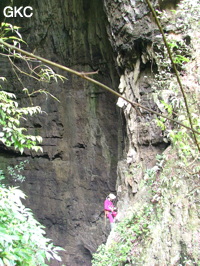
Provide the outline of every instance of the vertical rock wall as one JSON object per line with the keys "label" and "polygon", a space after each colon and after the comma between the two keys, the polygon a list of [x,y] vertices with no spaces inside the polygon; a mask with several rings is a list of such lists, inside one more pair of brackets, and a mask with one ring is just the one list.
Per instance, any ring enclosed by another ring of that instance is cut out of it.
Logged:
{"label": "vertical rock wall", "polygon": [[[119,92],[128,99],[133,102],[139,103],[151,109],[158,110],[153,100],[153,95],[154,91],[152,84],[154,76],[153,71],[156,67],[153,61],[153,42],[159,34],[156,25],[152,22],[148,8],[145,1],[103,1],[109,22],[108,33],[113,47],[116,53],[116,59],[119,70],[120,76]],[[118,194],[120,197],[119,208],[126,206],[134,196],[138,189],[138,184],[142,176],[144,171],[155,163],[155,155],[165,149],[166,145],[163,141],[162,131],[155,124],[153,115],[141,108],[134,108],[129,104],[119,98],[117,104],[124,112],[126,120],[127,139],[124,158],[118,163]],[[127,173],[129,174],[130,178],[127,178]],[[134,173],[134,181],[132,176]]]}
{"label": "vertical rock wall", "polygon": [[[41,223],[47,227],[48,237],[52,238],[55,244],[62,246],[67,251],[63,253],[63,264],[68,265],[91,265],[91,255],[101,243],[105,242],[108,232],[104,225],[103,201],[110,191],[115,191],[117,162],[122,149],[121,122],[119,111],[116,105],[116,98],[94,85],[56,69],[55,71],[68,77],[68,81],[48,84],[38,83],[27,77],[22,77],[24,85],[28,90],[45,88],[59,99],[59,103],[47,95],[35,93],[31,100],[35,105],[40,105],[45,112],[40,116],[32,118],[27,125],[30,132],[41,135],[43,139],[43,154],[38,154],[27,151],[21,156],[13,151],[1,148],[0,159],[3,165],[12,164],[28,158],[29,162],[25,169],[24,174],[27,180],[19,186],[28,196],[26,203],[34,212]],[[11,22],[22,27],[21,32],[28,46],[24,48],[48,59],[84,72],[91,71],[98,71],[97,79],[102,82],[114,88],[118,86],[118,76],[116,72],[112,49],[108,40],[106,29],[107,19],[103,10],[103,4],[98,1],[81,0],[63,1],[46,0],[42,1],[36,0],[29,3],[33,8],[34,17],[16,19]],[[24,104],[30,104],[30,99],[21,93],[22,86],[16,77],[10,71],[10,64],[4,60],[5,75],[10,78],[10,83],[5,86],[9,89],[19,93],[20,102]],[[19,68],[24,66],[17,61]],[[60,265],[54,261],[51,265]]]}
{"label": "vertical rock wall", "polygon": [[[108,232],[104,227],[102,203],[106,195],[116,187],[119,198],[119,220],[123,216],[128,207],[145,200],[146,194],[138,193],[138,186],[146,168],[152,167],[155,163],[155,155],[162,152],[167,146],[163,139],[162,131],[155,124],[153,115],[139,108],[133,108],[123,101],[115,98],[101,89],[74,76],[67,75],[68,80],[64,83],[46,85],[36,83],[24,77],[24,82],[28,88],[48,88],[49,92],[57,96],[61,103],[43,95],[36,95],[31,98],[33,102],[41,105],[45,113],[41,117],[33,118],[28,125],[30,131],[43,136],[44,140],[43,145],[44,153],[39,155],[28,152],[22,156],[3,150],[1,154],[1,161],[3,165],[14,163],[27,157],[31,160],[25,171],[28,180],[21,186],[28,196],[28,204],[34,211],[41,222],[48,227],[48,236],[53,238],[55,243],[67,249],[63,256],[63,263],[70,266],[83,265],[91,265],[91,253],[95,251],[98,245],[105,242]],[[139,0],[106,0],[101,3],[97,0],[82,0],[62,1],[46,0],[42,1],[36,0],[30,2],[34,9],[34,16],[30,19],[21,19],[16,22],[22,26],[22,32],[28,44],[28,49],[51,60],[81,71],[99,71],[99,75],[94,77],[111,87],[118,88],[120,93],[131,101],[139,103],[157,111],[158,107],[153,100],[154,90],[152,83],[154,78],[152,70],[156,71],[157,67],[155,63],[152,46],[160,41],[160,35],[144,2]],[[11,76],[12,81],[10,85],[12,90],[20,90],[20,85],[15,77],[10,74],[8,64],[4,62],[6,73]],[[155,5],[159,3],[161,8],[172,7],[179,1],[154,1]],[[123,110],[126,122],[125,130],[120,114]],[[167,250],[169,258],[172,251],[166,244],[163,250]],[[29,99],[20,94],[21,102],[26,103]],[[157,255],[159,255],[159,240],[157,244]],[[61,70],[55,69],[58,73],[66,75]],[[163,254],[159,257],[161,265],[163,258]],[[126,131],[126,141],[123,145],[124,137]],[[54,261],[51,265],[58,265]]]}
{"label": "vertical rock wall", "polygon": [[[125,102],[119,99],[118,104],[124,111],[126,121],[127,139],[124,160],[119,160],[118,167],[117,189],[119,200],[119,221],[126,217],[131,218],[127,227],[130,232],[130,239],[127,232],[119,236],[114,230],[107,241],[107,255],[122,247],[122,264],[131,265],[198,265],[199,259],[199,193],[193,193],[190,200],[190,192],[196,190],[196,183],[199,183],[199,169],[195,174],[195,155],[188,164],[176,154],[176,150],[166,149],[167,145],[164,141],[163,133],[155,124],[154,120],[155,116],[139,108],[133,108]],[[119,68],[120,78],[119,92],[133,102],[137,102],[156,111],[163,111],[162,106],[158,106],[154,101],[156,94],[170,94],[173,90],[169,91],[173,84],[179,90],[176,83],[168,80],[165,93],[163,90],[164,86],[157,87],[157,91],[154,91],[155,73],[159,74],[159,67],[156,63],[154,51],[160,51],[160,45],[162,38],[146,5],[145,1],[130,0],[119,1],[105,0],[104,4],[109,22],[108,33],[116,54],[116,60]],[[186,47],[186,54],[192,48],[192,59],[187,67],[181,73],[185,91],[199,91],[199,83],[196,77],[199,68],[198,59],[197,30],[192,30],[189,25],[184,25],[183,21],[190,21],[191,15],[184,14],[182,9],[177,17],[169,10],[174,9],[178,1],[149,1],[161,9],[166,9],[165,17],[163,21],[165,32],[174,40],[182,41],[188,39],[191,45]],[[134,224],[141,229],[143,224],[133,219],[133,215],[137,215],[143,220],[145,213],[139,213],[147,207],[157,214],[155,219],[147,215],[145,222],[150,225],[150,233],[145,239],[145,234],[141,234],[141,238],[138,242],[134,238]],[[155,164],[155,158],[161,152],[164,159],[161,167]],[[154,180],[151,179],[153,175],[144,171],[147,169],[154,172]],[[192,12],[197,19],[198,10],[194,8]],[[142,185],[141,180],[146,184]],[[196,165],[200,164],[196,160]]]}

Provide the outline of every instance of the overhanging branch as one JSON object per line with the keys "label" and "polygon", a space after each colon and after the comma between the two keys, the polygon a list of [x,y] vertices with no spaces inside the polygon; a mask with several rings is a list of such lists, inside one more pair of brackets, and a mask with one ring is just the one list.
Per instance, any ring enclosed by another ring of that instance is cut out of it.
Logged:
{"label": "overhanging branch", "polygon": [[57,63],[51,61],[42,57],[35,55],[17,47],[11,45],[1,40],[0,39],[0,43],[12,50],[20,53],[30,58],[34,58],[44,63],[63,70],[75,75],[90,82],[99,86],[108,91],[117,97],[121,98],[131,105],[134,108],[140,108],[158,116],[162,117],[179,125],[199,135],[200,135],[200,132],[199,132],[194,129],[187,126],[182,123],[175,120],[167,116],[155,111],[140,104],[129,100],[117,92],[106,85],[102,83],[87,76],[87,73],[79,72],[77,71]]}

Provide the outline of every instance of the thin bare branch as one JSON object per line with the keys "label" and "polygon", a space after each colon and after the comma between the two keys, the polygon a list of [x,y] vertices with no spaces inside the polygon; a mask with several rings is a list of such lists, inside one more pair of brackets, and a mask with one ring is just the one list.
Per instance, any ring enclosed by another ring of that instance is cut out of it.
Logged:
{"label": "thin bare branch", "polygon": [[[33,75],[26,72],[22,70],[12,61],[10,57],[8,57],[10,62],[13,67],[14,65],[13,70],[15,68],[16,69],[22,74],[30,77],[37,80],[38,81],[40,81],[40,79],[34,76]],[[16,74],[16,71],[15,72]]]}

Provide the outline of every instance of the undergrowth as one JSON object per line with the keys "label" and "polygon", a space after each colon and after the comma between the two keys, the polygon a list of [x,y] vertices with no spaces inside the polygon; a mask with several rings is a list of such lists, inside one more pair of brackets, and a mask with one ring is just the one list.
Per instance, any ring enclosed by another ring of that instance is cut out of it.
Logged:
{"label": "undergrowth", "polygon": [[[165,154],[157,156],[157,164],[152,168],[147,170],[140,185],[140,190],[146,191],[147,196],[146,201],[137,206],[131,216],[125,218],[120,222],[116,226],[112,242],[108,245],[104,244],[99,247],[97,251],[93,256],[92,266],[113,266],[136,265],[141,266],[145,265],[149,259],[149,252],[152,253],[152,248],[156,250],[160,248],[156,240],[163,241],[169,237],[172,223],[183,227],[179,229],[182,233],[184,239],[180,238],[180,246],[184,247],[177,256],[176,265],[199,265],[200,257],[198,240],[200,235],[198,226],[200,217],[199,207],[199,203],[200,188],[199,184],[200,158],[195,161],[191,162],[191,167],[186,169],[181,163],[175,149],[170,148]],[[179,235],[176,240],[169,240],[167,245],[171,245],[175,241],[179,241]],[[185,239],[189,233],[191,238],[189,245]],[[186,212],[188,214],[184,217],[181,216]],[[189,215],[186,209],[189,208]]]}

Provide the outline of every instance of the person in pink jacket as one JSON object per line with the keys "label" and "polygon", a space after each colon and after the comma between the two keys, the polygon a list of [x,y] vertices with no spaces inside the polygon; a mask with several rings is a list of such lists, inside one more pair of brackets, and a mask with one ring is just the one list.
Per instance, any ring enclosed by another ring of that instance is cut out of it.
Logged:
{"label": "person in pink jacket", "polygon": [[116,196],[114,194],[110,193],[107,197],[105,201],[104,202],[104,209],[106,217],[109,219],[110,223],[111,229],[113,229],[115,220],[113,219],[115,218],[117,214],[116,209],[114,206],[113,202],[112,201],[116,199]]}

